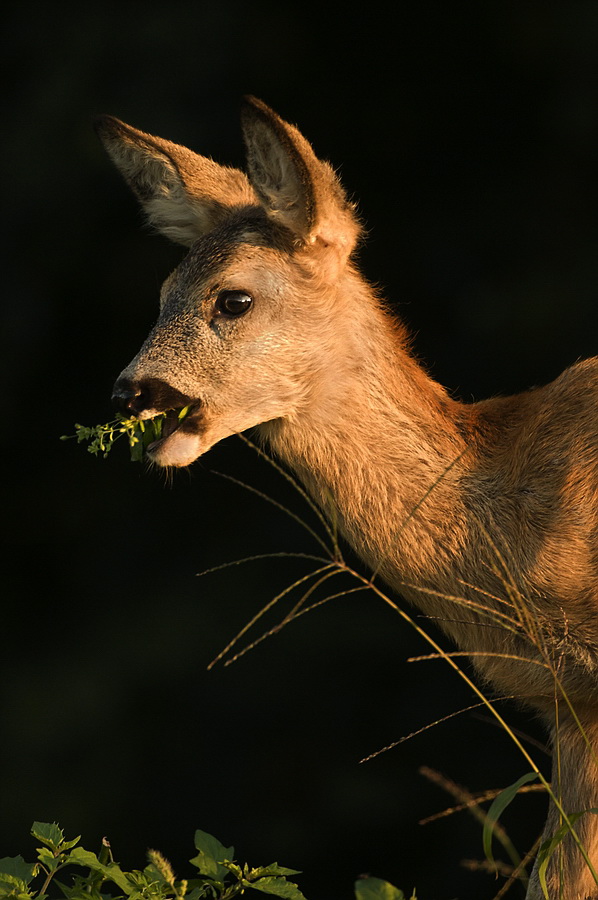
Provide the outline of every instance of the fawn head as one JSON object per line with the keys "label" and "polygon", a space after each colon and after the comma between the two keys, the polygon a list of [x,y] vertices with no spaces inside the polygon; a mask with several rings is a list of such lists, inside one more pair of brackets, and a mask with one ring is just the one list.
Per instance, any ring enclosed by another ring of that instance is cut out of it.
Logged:
{"label": "fawn head", "polygon": [[162,439],[150,447],[149,456],[161,466],[186,466],[224,437],[261,424],[298,415],[314,394],[314,379],[323,378],[328,338],[342,315],[342,285],[359,232],[355,216],[330,165],[317,159],[305,138],[258,99],[245,98],[241,116],[249,173],[220,165],[185,148],[137,130],[112,117],[100,117],[96,127],[108,153],[139,200],[152,226],[190,251],[162,286],[158,319],[141,349],[115,382],[113,398],[123,413],[145,418],[188,405],[190,413],[180,422],[175,414]]}

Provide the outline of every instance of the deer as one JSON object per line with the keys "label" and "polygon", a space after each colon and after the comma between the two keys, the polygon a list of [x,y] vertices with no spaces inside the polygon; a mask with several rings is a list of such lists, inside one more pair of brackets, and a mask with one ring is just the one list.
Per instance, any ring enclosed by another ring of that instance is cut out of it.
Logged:
{"label": "deer", "polygon": [[[511,396],[462,403],[432,379],[414,354],[407,328],[358,270],[355,253],[364,229],[331,164],[319,159],[305,137],[258,98],[244,98],[240,123],[246,149],[247,171],[221,165],[182,146],[144,132],[110,116],[99,116],[95,126],[108,154],[139,201],[149,224],[188,251],[161,288],[159,317],[139,351],[115,381],[112,399],[123,415],[146,419],[168,413],[163,436],[148,447],[148,456],[158,468],[187,467],[222,439],[249,430],[299,479],[315,503],[334,516],[342,535],[368,567],[424,616],[433,616],[448,638],[471,659],[481,681],[503,696],[515,696],[544,720],[553,748],[552,794],[542,839],[548,842],[565,821],[567,833],[544,870],[549,897],[574,900],[598,899],[598,764],[598,362],[598,357],[575,363],[551,383]],[[537,859],[527,887],[527,900],[545,897]],[[184,419],[169,413],[188,406]]]}

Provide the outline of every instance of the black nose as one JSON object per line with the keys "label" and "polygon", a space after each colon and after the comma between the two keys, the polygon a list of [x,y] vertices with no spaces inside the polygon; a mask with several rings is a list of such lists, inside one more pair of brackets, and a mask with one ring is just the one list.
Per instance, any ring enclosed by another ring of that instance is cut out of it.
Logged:
{"label": "black nose", "polygon": [[173,409],[182,408],[194,402],[191,397],[172,387],[160,379],[147,377],[139,380],[133,380],[124,376],[120,376],[113,387],[112,401],[121,414],[127,417],[132,416],[140,416],[145,410],[151,410],[153,414]]}
{"label": "black nose", "polygon": [[112,403],[118,410],[122,414],[126,416],[139,416],[150,404],[150,400],[149,393],[143,387],[141,383],[136,382],[123,378],[119,378],[114,386],[112,396]]}

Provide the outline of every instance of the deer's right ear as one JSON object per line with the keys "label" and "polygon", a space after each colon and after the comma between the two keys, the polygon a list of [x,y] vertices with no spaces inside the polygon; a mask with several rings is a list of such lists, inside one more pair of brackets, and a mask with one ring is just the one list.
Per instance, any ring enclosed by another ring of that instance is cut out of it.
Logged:
{"label": "deer's right ear", "polygon": [[270,218],[285,226],[304,244],[333,251],[332,255],[344,263],[355,246],[360,229],[353,206],[348,201],[341,185],[329,164],[317,158],[310,144],[296,128],[283,120],[261,100],[250,96],[245,98],[241,113],[244,138],[246,143],[249,178]]}
{"label": "deer's right ear", "polygon": [[239,170],[222,166],[181,146],[140,131],[111,116],[100,116],[94,123],[99,136],[111,158],[139,200],[150,222],[162,233],[177,243],[189,246],[203,234],[209,231],[222,221],[232,209],[257,204],[257,198],[245,174]]}

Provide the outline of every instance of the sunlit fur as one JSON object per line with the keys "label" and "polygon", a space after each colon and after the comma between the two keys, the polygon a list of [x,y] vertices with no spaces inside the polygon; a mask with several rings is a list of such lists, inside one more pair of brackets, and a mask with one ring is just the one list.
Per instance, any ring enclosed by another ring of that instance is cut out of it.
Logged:
{"label": "sunlit fur", "polygon": [[[317,159],[305,139],[261,102],[249,97],[243,108],[242,122],[248,160],[247,176],[106,117],[98,125],[104,144],[157,227],[191,249],[164,287],[159,321],[121,378],[140,385],[157,378],[199,404],[198,412],[153,452],[159,465],[186,465],[227,435],[252,427],[301,479],[321,506],[333,513],[350,545],[395,589],[438,623],[460,648],[471,653],[479,674],[500,693],[519,697],[543,717],[560,752],[560,774],[556,766],[552,784],[567,814],[598,806],[597,765],[555,684],[555,673],[576,710],[592,749],[598,748],[598,359],[577,363],[549,385],[512,397],[464,405],[431,379],[412,354],[403,327],[392,318],[351,261],[360,226],[331,167]],[[551,896],[571,900],[598,897],[598,889],[570,836],[547,870]],[[217,318],[214,298],[221,289],[244,290],[255,299],[250,312],[237,320]],[[598,818],[588,813],[575,826],[594,865],[598,866]],[[559,813],[551,803],[545,837],[559,828]],[[528,892],[528,900],[542,896],[535,871]],[[559,698],[558,732],[554,697]]]}

